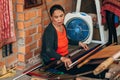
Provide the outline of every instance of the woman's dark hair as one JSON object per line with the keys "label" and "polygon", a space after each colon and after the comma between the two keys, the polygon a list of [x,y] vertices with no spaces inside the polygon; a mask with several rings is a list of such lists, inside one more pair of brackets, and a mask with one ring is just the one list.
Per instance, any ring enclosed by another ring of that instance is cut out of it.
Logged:
{"label": "woman's dark hair", "polygon": [[65,12],[62,6],[58,4],[53,5],[50,9],[50,16],[52,16],[52,14],[53,14],[55,10],[60,10],[64,12],[65,14]]}

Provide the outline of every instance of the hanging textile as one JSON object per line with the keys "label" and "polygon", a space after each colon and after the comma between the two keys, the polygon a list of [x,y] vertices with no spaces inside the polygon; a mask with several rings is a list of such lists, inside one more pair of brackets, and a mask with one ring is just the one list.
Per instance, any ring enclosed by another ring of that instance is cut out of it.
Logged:
{"label": "hanging textile", "polygon": [[119,17],[115,15],[115,20],[114,18],[115,23],[115,27],[118,27],[119,25]]}
{"label": "hanging textile", "polygon": [[11,43],[15,41],[16,41],[15,33],[14,24],[13,17],[12,4],[12,0],[0,0],[0,48],[4,45]]}
{"label": "hanging textile", "polygon": [[102,6],[101,9],[102,19],[102,23],[105,24],[106,22],[106,18],[105,20],[106,16],[106,12],[105,14],[106,10],[110,11],[115,14],[115,15],[120,17],[120,0],[103,0]]}

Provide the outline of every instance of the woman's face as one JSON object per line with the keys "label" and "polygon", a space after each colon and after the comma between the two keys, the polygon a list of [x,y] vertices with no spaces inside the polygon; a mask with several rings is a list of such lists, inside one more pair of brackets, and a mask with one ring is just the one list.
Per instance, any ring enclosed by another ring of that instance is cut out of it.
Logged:
{"label": "woman's face", "polygon": [[63,11],[59,10],[55,10],[51,17],[52,23],[57,26],[61,26],[64,22],[64,17],[65,15]]}

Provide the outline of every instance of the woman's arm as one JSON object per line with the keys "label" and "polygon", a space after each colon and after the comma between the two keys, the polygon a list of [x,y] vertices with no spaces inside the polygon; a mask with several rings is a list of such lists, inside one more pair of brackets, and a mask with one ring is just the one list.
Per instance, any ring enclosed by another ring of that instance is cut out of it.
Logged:
{"label": "woman's arm", "polygon": [[49,56],[51,58],[53,58],[60,59],[61,55],[60,56],[57,52],[56,54],[57,44],[56,39],[56,35],[54,31],[54,29],[49,26],[47,27],[50,27],[46,29],[43,36],[43,40],[42,45],[44,46],[44,50],[45,54]]}

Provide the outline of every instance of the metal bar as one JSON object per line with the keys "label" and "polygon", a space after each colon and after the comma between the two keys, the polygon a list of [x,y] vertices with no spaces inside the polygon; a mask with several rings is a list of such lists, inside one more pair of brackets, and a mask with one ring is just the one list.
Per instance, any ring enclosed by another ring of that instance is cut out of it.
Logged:
{"label": "metal bar", "polygon": [[76,12],[80,12],[81,4],[81,0],[77,0],[76,11]]}

